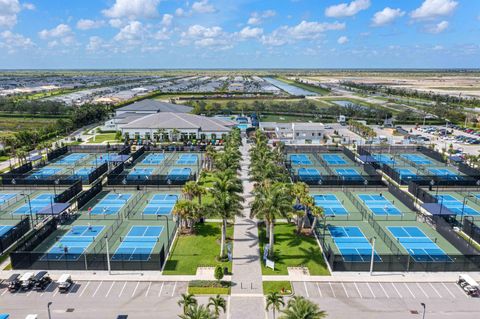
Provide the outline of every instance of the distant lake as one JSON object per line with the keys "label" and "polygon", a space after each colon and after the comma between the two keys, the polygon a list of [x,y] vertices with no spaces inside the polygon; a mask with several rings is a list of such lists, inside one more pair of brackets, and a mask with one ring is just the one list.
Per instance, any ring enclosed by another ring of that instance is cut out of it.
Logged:
{"label": "distant lake", "polygon": [[268,82],[292,95],[317,96],[318,94],[314,92],[306,90],[303,89],[289,84],[273,78],[265,77],[264,79]]}

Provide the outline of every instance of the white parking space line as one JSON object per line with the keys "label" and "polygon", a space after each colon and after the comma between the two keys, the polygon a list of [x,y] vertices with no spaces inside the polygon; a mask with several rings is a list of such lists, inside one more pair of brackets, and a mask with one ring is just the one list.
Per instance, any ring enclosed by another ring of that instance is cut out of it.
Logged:
{"label": "white parking space line", "polygon": [[110,293],[112,289],[116,282],[114,281],[107,292],[105,296],[105,297],[109,297],[108,296]]}
{"label": "white parking space line", "polygon": [[379,284],[381,288],[385,295],[386,295],[387,299],[390,299],[390,297],[387,292],[384,288],[382,284],[379,282]]}
{"label": "white parking space line", "polygon": [[150,292],[151,284],[152,284],[150,281],[146,291],[145,296],[145,297],[148,296],[149,290]]}
{"label": "white parking space line", "polygon": [[97,293],[100,287],[102,286],[103,282],[104,281],[101,281],[97,288],[92,296],[92,297],[96,297],[95,296]]}
{"label": "white parking space line", "polygon": [[316,284],[318,292],[320,297],[323,297],[323,295],[318,282]]}
{"label": "white parking space line", "polygon": [[53,295],[54,298],[58,293],[59,291],[59,289],[56,289],[54,294]]}
{"label": "white parking space line", "polygon": [[341,284],[343,288],[347,298],[349,298],[348,292],[347,291],[345,287],[343,281]]}
{"label": "white parking space line", "polygon": [[363,297],[356,283],[354,281],[354,285],[361,299],[363,299]]}
{"label": "white parking space line", "polygon": [[33,287],[27,294],[27,296],[30,296],[33,292]]}
{"label": "white parking space line", "polygon": [[164,282],[162,282],[162,284],[158,294],[158,297],[160,297],[164,286]]}
{"label": "white parking space line", "polygon": [[423,288],[422,288],[418,282],[416,284],[417,286],[422,292],[426,297],[427,298],[429,298],[428,294],[427,294]]}
{"label": "white parking space line", "polygon": [[90,283],[90,281],[88,281],[85,286],[81,293],[80,293],[79,297],[83,296],[84,293],[87,289]]}
{"label": "white parking space line", "polygon": [[176,289],[177,283],[175,280],[174,286],[172,292],[172,296],[173,298]]}
{"label": "white parking space line", "polygon": [[404,298],[402,296],[393,282],[391,284],[400,298]]}
{"label": "white parking space line", "polygon": [[445,284],[445,283],[442,282],[443,287],[444,287],[451,296],[455,299],[456,299],[456,297],[449,289]]}
{"label": "white parking space line", "polygon": [[373,298],[377,298],[376,297],[371,287],[368,282],[366,283],[369,289],[372,294]]}
{"label": "white parking space line", "polygon": [[429,283],[429,284],[431,287],[436,293],[441,299],[442,297],[442,296],[438,291],[432,284],[433,283]]}
{"label": "white parking space line", "polygon": [[133,297],[135,294],[140,283],[141,282],[137,282],[137,285],[135,287],[131,296]]}
{"label": "white parking space line", "polygon": [[455,284],[456,288],[457,286],[458,288],[464,296],[468,299],[470,298],[461,287],[457,284]]}
{"label": "white parking space line", "polygon": [[330,287],[334,298],[336,298],[336,295],[332,286],[331,282],[329,282]]}
{"label": "white parking space line", "polygon": [[7,287],[1,295],[2,296],[8,291]]}
{"label": "white parking space line", "polygon": [[404,285],[410,293],[411,294],[414,299],[415,297],[415,296],[406,283],[404,283]]}
{"label": "white parking space line", "polygon": [[43,296],[48,290],[53,283],[53,279],[48,286],[44,289],[40,296]]}
{"label": "white parking space line", "polygon": [[304,283],[304,287],[306,294],[307,298],[311,297],[309,295],[309,294],[306,283],[306,281],[302,282]]}
{"label": "white parking space line", "polygon": [[121,296],[127,284],[127,282],[125,282],[118,296],[119,298]]}
{"label": "white parking space line", "polygon": [[[69,292],[70,292],[74,290],[76,286],[79,286],[80,288],[80,284],[77,284],[75,283],[70,287]],[[65,296],[69,297],[67,296],[74,295],[69,293]]]}

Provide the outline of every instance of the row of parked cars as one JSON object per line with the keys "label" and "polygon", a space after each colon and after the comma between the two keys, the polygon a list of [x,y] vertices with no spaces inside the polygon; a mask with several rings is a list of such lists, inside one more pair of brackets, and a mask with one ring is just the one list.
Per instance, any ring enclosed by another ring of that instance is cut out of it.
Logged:
{"label": "row of parked cars", "polygon": [[464,135],[453,135],[453,130],[449,130],[445,128],[427,127],[422,128],[418,128],[419,131],[435,135],[439,135],[442,140],[453,141],[464,144],[480,144],[480,131],[476,131],[472,129],[467,129],[454,125],[450,125],[449,128],[459,129],[467,133],[474,135],[479,137],[475,137]]}
{"label": "row of parked cars", "polygon": [[[28,272],[21,275],[17,273],[11,275],[5,282],[9,291],[13,293],[19,291],[27,291],[31,289],[38,291],[43,291],[52,283],[52,279],[46,271],[39,271],[38,273]],[[67,274],[63,274],[57,281],[59,292],[64,293],[68,292],[73,283],[71,275]]]}

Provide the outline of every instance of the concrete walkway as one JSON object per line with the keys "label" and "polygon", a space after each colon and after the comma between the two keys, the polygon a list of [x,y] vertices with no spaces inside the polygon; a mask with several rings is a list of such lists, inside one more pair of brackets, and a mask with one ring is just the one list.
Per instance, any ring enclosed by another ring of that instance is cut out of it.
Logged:
{"label": "concrete walkway", "polygon": [[253,183],[249,181],[249,173],[250,157],[249,152],[250,147],[244,140],[244,144],[241,148],[242,157],[241,166],[241,178],[243,182],[244,191],[243,196],[245,200],[243,212],[243,216],[235,218],[232,278],[233,285],[231,293],[231,297],[230,318],[234,319],[257,318],[264,318],[265,314],[258,309],[264,309],[264,303],[262,283],[262,274],[259,253],[258,234],[257,221],[249,218],[250,212],[250,205],[252,198]]}

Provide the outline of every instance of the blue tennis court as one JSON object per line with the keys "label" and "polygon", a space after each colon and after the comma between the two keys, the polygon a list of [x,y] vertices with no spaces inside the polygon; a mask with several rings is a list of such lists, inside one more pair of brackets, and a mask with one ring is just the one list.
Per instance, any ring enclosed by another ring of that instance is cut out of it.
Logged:
{"label": "blue tennis court", "polygon": [[171,169],[167,177],[168,179],[178,181],[184,181],[188,180],[192,172],[193,171],[189,168],[175,168]]}
{"label": "blue tennis court", "polygon": [[432,241],[429,237],[424,234],[422,230],[415,226],[388,226],[387,228],[390,232],[410,255],[416,262],[441,262],[452,261],[449,256]]}
{"label": "blue tennis court", "polygon": [[396,168],[395,170],[400,174],[400,178],[406,180],[416,179],[420,179],[421,177],[419,176],[414,172],[410,169],[406,168]]}
{"label": "blue tennis court", "polygon": [[55,162],[55,165],[73,165],[82,160],[88,156],[88,154],[80,153],[72,153],[62,158]]}
{"label": "blue tennis court", "polygon": [[121,243],[112,257],[112,260],[121,260],[125,261],[142,260],[149,260],[151,253],[158,242],[163,230],[163,226],[132,226],[127,235],[123,238]]}
{"label": "blue tennis court", "polygon": [[441,195],[437,195],[436,198],[438,199],[438,203],[446,207],[453,212],[459,215],[465,215],[476,216],[480,215],[480,212],[467,205],[468,204],[463,205],[463,201],[460,201],[451,195],[445,194]]}
{"label": "blue tennis court", "polygon": [[313,195],[314,201],[316,206],[322,207],[324,210],[325,215],[348,215],[347,211],[343,205],[334,194],[323,194],[321,195]]}
{"label": "blue tennis court", "polygon": [[178,199],[178,195],[164,194],[155,194],[144,209],[142,214],[149,215],[170,215]]}
{"label": "blue tennis court", "polygon": [[[370,243],[364,235],[359,227],[353,226],[328,226],[328,229],[332,237],[344,260],[348,262],[367,262],[371,261],[372,247]],[[375,250],[374,255],[374,261],[382,261]]]}
{"label": "blue tennis court", "polygon": [[126,204],[132,195],[130,194],[120,194],[122,193],[117,194],[111,193],[106,196],[100,200],[100,202],[93,207],[89,212],[93,215],[107,215],[118,214],[119,212]]}
{"label": "blue tennis court", "polygon": [[322,159],[329,165],[344,165],[348,163],[339,155],[337,154],[321,154]]}
{"label": "blue tennis court", "polygon": [[111,161],[111,158],[119,156],[117,154],[113,153],[102,153],[100,154],[96,154],[94,159],[89,163],[92,165],[96,165],[98,166],[109,162],[107,161]]}
{"label": "blue tennis court", "polygon": [[402,214],[389,200],[384,197],[379,195],[363,194],[359,194],[358,196],[371,211],[375,215],[385,216],[388,215],[394,215],[398,216]]}
{"label": "blue tennis court", "polygon": [[0,225],[0,238],[2,238],[9,230],[13,228],[13,226],[9,225]]}
{"label": "blue tennis court", "polygon": [[94,168],[79,168],[81,169],[73,170],[73,174],[69,176],[69,179],[82,179],[83,181],[87,181],[90,173],[94,172]]}
{"label": "blue tennis court", "polygon": [[291,161],[293,165],[312,165],[312,162],[307,154],[294,154],[290,155],[290,161]]}
{"label": "blue tennis court", "polygon": [[141,164],[150,164],[157,165],[162,163],[165,159],[165,155],[161,153],[150,153],[152,154],[148,154],[141,162]]}
{"label": "blue tennis court", "polygon": [[383,164],[392,165],[396,163],[393,157],[385,154],[373,154],[372,157],[378,162]]}
{"label": "blue tennis court", "polygon": [[405,159],[415,163],[415,164],[422,165],[427,165],[432,164],[432,161],[431,161],[423,156],[416,154],[401,154],[400,156]]}
{"label": "blue tennis court", "polygon": [[26,215],[30,214],[30,207],[31,209],[32,214],[35,214],[44,208],[50,205],[52,205],[54,198],[55,194],[44,193],[46,194],[41,194],[35,197],[30,199],[30,203],[28,203],[27,198],[25,204],[14,211],[12,214],[19,215]]}
{"label": "blue tennis court", "polygon": [[456,173],[444,168],[427,168],[428,171],[433,175],[442,177],[447,179],[454,180],[462,179],[463,178]]}
{"label": "blue tennis court", "polygon": [[71,228],[68,233],[61,237],[57,242],[41,259],[58,260],[77,260],[97,238],[104,228],[104,226],[75,225]]}
{"label": "blue tennis court", "polygon": [[302,168],[304,167],[297,169],[297,173],[300,180],[304,181],[313,180],[317,180],[320,178],[320,174],[318,170],[315,168]]}
{"label": "blue tennis court", "polygon": [[18,195],[15,193],[0,193],[0,204],[2,204],[9,201],[11,199]]}
{"label": "blue tennis court", "polygon": [[334,170],[336,171],[335,172],[344,179],[347,180],[361,180],[363,179],[356,169],[350,168],[338,168]]}
{"label": "blue tennis court", "polygon": [[44,167],[37,171],[36,171],[26,178],[29,179],[37,179],[48,178],[53,176],[61,172],[63,170],[59,168],[50,168]]}
{"label": "blue tennis court", "polygon": [[128,174],[126,178],[128,179],[126,180],[146,180],[150,176],[153,174],[154,168],[133,168]]}
{"label": "blue tennis court", "polygon": [[195,154],[182,154],[178,160],[176,162],[177,165],[192,165],[196,164],[198,160],[198,156]]}

